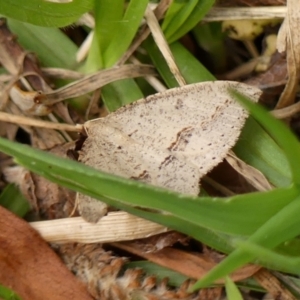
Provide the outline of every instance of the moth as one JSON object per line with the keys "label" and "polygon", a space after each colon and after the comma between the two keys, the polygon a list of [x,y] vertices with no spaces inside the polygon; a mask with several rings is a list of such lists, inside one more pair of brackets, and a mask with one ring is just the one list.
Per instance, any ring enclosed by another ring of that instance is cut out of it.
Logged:
{"label": "moth", "polygon": [[[257,101],[262,92],[258,89],[242,83],[223,81],[215,81],[192,84],[158,93],[123,107],[105,117],[86,122],[84,126],[87,136],[79,155],[79,161],[103,171],[188,195],[197,195],[200,190],[200,179],[215,166],[221,162],[236,142],[247,117],[248,113],[230,96],[228,89],[232,88]],[[84,219],[90,222],[97,222],[107,211],[107,204],[78,193],[77,198],[80,213]]]}

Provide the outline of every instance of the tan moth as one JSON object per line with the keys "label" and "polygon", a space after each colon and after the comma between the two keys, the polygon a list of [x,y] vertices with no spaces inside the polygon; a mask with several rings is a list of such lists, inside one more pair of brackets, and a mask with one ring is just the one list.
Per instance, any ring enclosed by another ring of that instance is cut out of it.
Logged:
{"label": "tan moth", "polygon": [[[199,182],[202,177],[215,166],[222,161],[238,138],[248,114],[228,93],[228,88],[234,88],[256,101],[262,92],[258,89],[241,83],[225,81],[216,81],[193,84],[168,90],[148,97],[121,108],[115,112],[105,117],[86,122],[84,126],[87,133],[87,137],[80,152],[79,160],[84,163],[100,170],[120,176],[137,180],[184,194],[195,195],[199,194]],[[90,222],[96,222],[107,212],[107,205],[90,197],[78,194],[77,198],[80,212],[83,218]]]}

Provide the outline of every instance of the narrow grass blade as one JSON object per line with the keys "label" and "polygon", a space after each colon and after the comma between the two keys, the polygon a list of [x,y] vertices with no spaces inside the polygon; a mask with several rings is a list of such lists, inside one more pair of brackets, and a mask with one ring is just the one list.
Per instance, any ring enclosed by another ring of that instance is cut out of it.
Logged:
{"label": "narrow grass blade", "polygon": [[233,150],[237,156],[250,165],[261,171],[274,186],[281,187],[290,185],[292,181],[291,173],[287,159],[282,149],[262,127],[251,117],[249,117],[244,127],[240,137]]}
{"label": "narrow grass blade", "polygon": [[[215,0],[198,0],[194,8],[190,14],[187,14],[185,10],[179,9],[176,14],[172,14],[171,18],[167,27],[164,31],[166,37],[169,43],[176,41],[185,34],[189,31],[196,26],[210,9],[214,5]],[[193,0],[183,4],[190,8],[191,2],[193,6],[195,1]],[[179,27],[176,22],[177,18],[182,19],[180,25],[179,23]]]}
{"label": "narrow grass blade", "polygon": [[102,88],[102,95],[105,105],[109,112],[112,112],[125,105],[133,102],[144,97],[139,87],[134,79],[126,79],[124,80],[120,80],[107,85]]}
{"label": "narrow grass blade", "polygon": [[[256,243],[267,248],[271,249],[288,240],[289,240],[300,234],[300,223],[299,219],[300,201],[299,195],[296,199],[271,218],[262,226],[249,238],[249,242]],[[201,279],[193,286],[192,291],[209,285],[218,279],[226,276],[238,268],[256,258],[252,253],[248,253],[239,247],[205,276],[205,277]]]}
{"label": "narrow grass blade", "polygon": [[101,55],[101,59],[103,60],[103,55],[106,50],[111,42],[115,37],[117,33],[118,23],[122,22],[122,18],[124,9],[124,0],[117,0],[113,1],[107,0],[99,0],[95,2],[95,34],[94,36],[97,40]]}
{"label": "narrow grass blade", "polygon": [[1,13],[5,16],[24,22],[47,27],[63,27],[69,25],[74,22],[83,14],[87,12],[92,9],[94,2],[93,0],[74,0],[70,2],[66,3],[55,3],[46,1],[34,0],[27,0],[22,2],[21,4],[19,0],[0,0]]}
{"label": "narrow grass blade", "polygon": [[299,170],[300,162],[300,147],[299,143],[297,139],[287,126],[267,113],[267,112],[264,108],[260,106],[255,104],[251,101],[245,96],[235,91],[231,91],[232,95],[241,103],[260,124],[266,131],[283,150],[289,164],[292,175],[292,179],[294,184],[300,185],[300,174]]}
{"label": "narrow grass blade", "polygon": [[[44,67],[67,68],[73,69],[77,66],[76,57],[76,52],[78,48],[63,32],[56,28],[48,28],[37,26],[31,24],[20,22],[12,19],[8,19],[8,24],[13,33],[17,35],[18,41],[27,51],[32,51],[38,56],[39,60]],[[60,45],[54,48],[53,45]]]}
{"label": "narrow grass blade", "polygon": [[[296,138],[285,125],[271,116],[261,107],[252,103],[248,98],[235,91],[231,91],[232,95],[248,109],[254,118],[258,120],[260,123],[273,138],[283,149],[289,161],[295,185],[295,192],[299,193],[300,176],[297,172],[300,161],[299,144]],[[272,217],[253,234],[249,239],[250,242],[254,242],[260,245],[271,249],[277,246],[283,242],[291,239],[300,234],[300,223],[298,215],[300,208],[300,197],[296,195],[294,200],[288,204]],[[237,268],[247,263],[255,258],[252,254],[246,253],[240,248],[238,248],[223,261],[203,278],[194,285],[193,290],[206,286],[213,282],[217,279],[225,276]]]}
{"label": "narrow grass blade", "polygon": [[[135,181],[107,174],[76,162],[60,158],[51,154],[31,148],[27,146],[14,143],[4,139],[0,139],[0,150],[15,157],[17,163],[59,184],[101,200],[111,205],[128,211],[128,207],[139,207],[156,212],[157,216],[172,216],[187,223],[228,234],[236,234],[246,236],[254,232],[271,217],[292,201],[296,197],[298,190],[291,188],[285,188],[263,193],[256,193],[236,196],[231,198],[189,197]],[[142,217],[144,210],[134,212]]]}
{"label": "narrow grass blade", "polygon": [[170,6],[167,12],[162,25],[162,29],[164,32],[166,37],[170,36],[183,25],[190,15],[198,3],[198,0],[193,0],[185,2],[174,1]]}
{"label": "narrow grass blade", "polygon": [[244,242],[236,242],[237,246],[246,253],[247,253],[257,258],[262,265],[268,266],[268,268],[276,269],[284,272],[293,274],[298,275],[300,274],[300,256],[294,257],[288,256],[280,254],[274,251],[249,241]]}
{"label": "narrow grass blade", "polygon": [[4,207],[14,213],[20,217],[23,217],[30,209],[29,203],[28,202],[20,192],[18,188],[14,185],[12,184],[8,184],[2,192],[0,196],[0,205]]}
{"label": "narrow grass blade", "polygon": [[0,285],[0,299],[7,300],[22,300],[15,292],[8,288],[2,285]]}
{"label": "narrow grass blade", "polygon": [[225,284],[226,293],[227,297],[228,300],[243,300],[243,298],[239,290],[235,284],[230,278],[231,277],[226,277]]}
{"label": "narrow grass blade", "polygon": [[[188,84],[193,83],[212,80],[215,80],[215,78],[191,53],[183,46],[178,42],[175,42],[170,45],[170,48],[175,59],[175,61],[181,73]],[[170,71],[168,66],[152,38],[150,38],[145,41],[144,45],[150,56],[155,66],[164,80],[168,86],[170,88],[179,86],[177,82]]]}
{"label": "narrow grass blade", "polygon": [[[131,0],[128,4],[124,15],[121,21],[117,23],[115,28],[114,35],[111,40],[107,48],[104,52],[103,55],[104,66],[107,68],[113,66],[120,57],[124,54],[131,43],[134,37],[137,32],[142,20],[145,11],[148,4],[148,0]],[[111,5],[111,1],[109,1],[109,5]]]}

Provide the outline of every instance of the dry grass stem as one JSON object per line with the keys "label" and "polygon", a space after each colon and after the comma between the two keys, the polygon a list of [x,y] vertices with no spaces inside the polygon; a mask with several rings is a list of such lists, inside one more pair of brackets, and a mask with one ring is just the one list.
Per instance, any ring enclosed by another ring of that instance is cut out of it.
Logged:
{"label": "dry grass stem", "polygon": [[87,56],[89,52],[91,44],[92,44],[93,37],[94,35],[94,31],[91,31],[86,38],[79,48],[76,54],[76,61],[78,62],[82,62]]}
{"label": "dry grass stem", "polygon": [[112,242],[134,240],[149,237],[169,230],[166,227],[129,214],[125,212],[120,211],[118,212],[112,212],[102,218],[99,222],[95,224],[87,222],[81,217],[77,217],[62,219],[51,220],[47,221],[31,222],[30,225],[39,232],[42,237],[48,242],[63,243],[77,242],[80,243]]}
{"label": "dry grass stem", "polygon": [[86,94],[95,90],[109,83],[122,79],[139,77],[144,76],[154,75],[156,74],[152,66],[144,65],[123,65],[125,66],[116,67],[100,71],[93,74],[85,77],[63,87],[51,92],[45,94],[45,100],[40,101],[45,105],[52,105],[61,101],[71,98],[80,96]]}
{"label": "dry grass stem", "polygon": [[[121,58],[118,62],[117,65],[121,65],[125,63],[132,55],[135,51],[148,36],[150,34],[150,30],[148,26],[145,24],[143,26],[137,34],[131,45],[124,55]],[[149,6],[153,10],[156,17],[159,20],[163,17],[166,11],[172,2],[172,0],[161,0],[158,5],[154,4],[154,5],[150,3]]]}
{"label": "dry grass stem", "polygon": [[[167,87],[158,79],[154,76],[145,76],[144,79],[145,80],[158,92],[162,92],[167,90]],[[131,62],[134,64],[140,64],[140,61],[133,56],[131,56],[130,61]]]}
{"label": "dry grass stem", "polygon": [[274,109],[276,110],[271,111],[271,114],[275,117],[279,119],[283,119],[291,117],[300,112],[300,102],[295,103],[287,107],[279,109]]}
{"label": "dry grass stem", "polygon": [[153,12],[150,8],[151,7],[147,7],[145,14],[145,17],[154,39],[155,40],[158,47],[165,59],[172,73],[180,86],[182,86],[186,85],[186,83],[179,70],[175,62],[173,55],[165,38],[162,31],[160,26]]}
{"label": "dry grass stem", "polygon": [[12,123],[19,125],[21,125],[39,127],[50,129],[61,130],[65,131],[80,132],[82,131],[82,125],[74,125],[58,123],[51,122],[30,118],[28,117],[15,115],[3,112],[0,112],[0,121]]}
{"label": "dry grass stem", "polygon": [[230,197],[235,195],[236,194],[229,189],[216,181],[208,176],[204,176],[202,180],[207,183],[211,186],[216,190],[220,192],[224,195]]}
{"label": "dry grass stem", "polygon": [[236,156],[233,152],[234,151],[230,151],[226,158],[226,160],[231,166],[234,169],[241,175],[245,178],[248,183],[249,183],[259,191],[265,191],[270,190],[273,188],[272,187],[262,172],[261,172],[257,169],[247,164]]}
{"label": "dry grass stem", "polygon": [[203,19],[203,21],[210,22],[228,20],[238,20],[251,19],[255,20],[262,19],[272,19],[276,18],[283,19],[285,16],[287,10],[286,6],[269,6],[265,7],[225,7],[227,8],[216,7],[212,8],[209,12]]}
{"label": "dry grass stem", "polygon": [[42,68],[42,71],[45,76],[50,77],[57,79],[76,80],[84,78],[86,75],[81,73],[77,71],[59,68]]}

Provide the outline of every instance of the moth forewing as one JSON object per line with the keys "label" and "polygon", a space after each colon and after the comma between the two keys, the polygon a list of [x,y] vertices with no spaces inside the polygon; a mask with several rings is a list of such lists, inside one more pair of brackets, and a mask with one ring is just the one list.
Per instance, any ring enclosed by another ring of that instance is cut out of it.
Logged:
{"label": "moth forewing", "polygon": [[[184,194],[195,195],[199,194],[199,181],[206,173],[223,160],[238,138],[248,114],[229,94],[229,88],[235,89],[256,101],[262,93],[259,89],[245,84],[227,81],[217,81],[193,84],[168,90],[137,101],[120,109],[104,118],[88,121],[85,125],[88,137],[84,143],[78,159],[84,163],[100,170],[120,176],[137,180]],[[107,206],[101,202],[85,196],[78,195],[79,209],[82,215],[87,221],[96,222],[107,212]]]}

